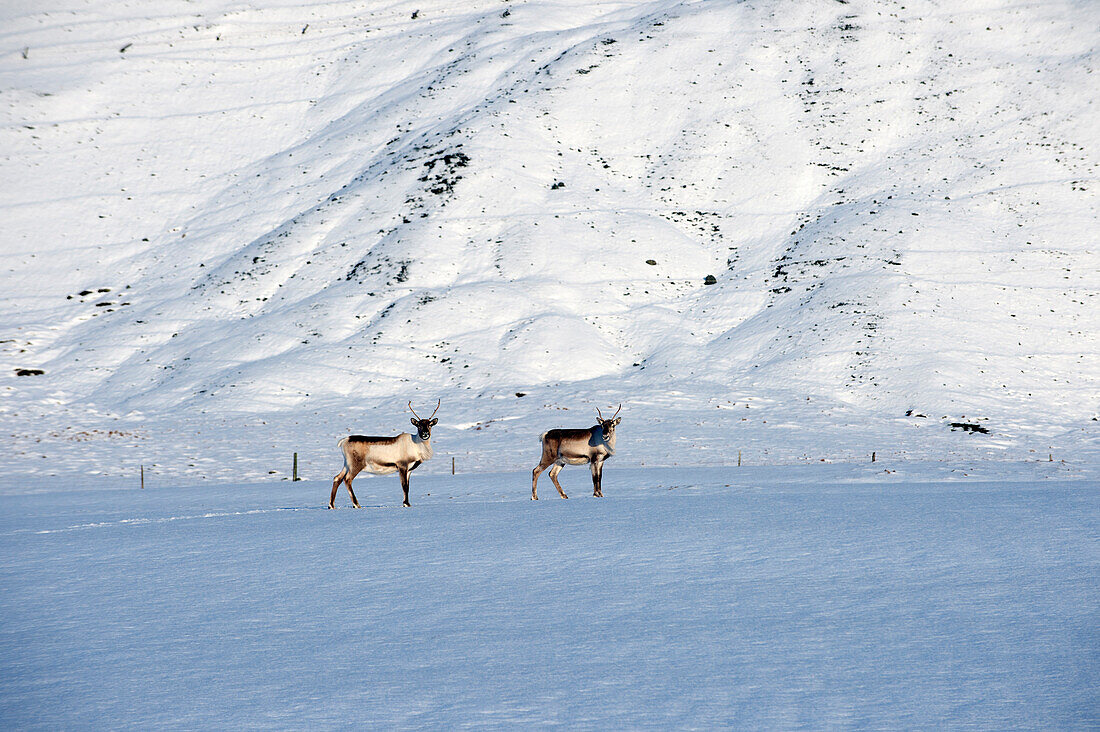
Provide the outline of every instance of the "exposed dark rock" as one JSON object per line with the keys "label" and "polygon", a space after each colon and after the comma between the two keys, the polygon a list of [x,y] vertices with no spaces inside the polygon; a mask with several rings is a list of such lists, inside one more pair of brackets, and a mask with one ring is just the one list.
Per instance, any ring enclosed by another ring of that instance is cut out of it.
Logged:
{"label": "exposed dark rock", "polygon": [[967,432],[976,432],[984,434],[988,434],[990,430],[980,425],[973,423],[952,422],[949,425],[953,431],[960,429]]}

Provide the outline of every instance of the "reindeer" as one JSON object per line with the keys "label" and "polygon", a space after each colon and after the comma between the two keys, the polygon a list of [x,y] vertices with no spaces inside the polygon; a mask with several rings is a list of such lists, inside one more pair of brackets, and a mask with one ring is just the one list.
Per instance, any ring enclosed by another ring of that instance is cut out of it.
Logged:
{"label": "reindeer", "polygon": [[382,437],[354,435],[340,439],[337,444],[344,456],[344,466],[340,473],[335,476],[328,508],[333,509],[337,491],[341,481],[345,483],[354,507],[361,508],[352,489],[352,481],[359,472],[365,469],[374,474],[385,475],[398,471],[404,496],[403,506],[409,507],[409,473],[433,455],[430,439],[431,428],[439,421],[433,417],[440,407],[441,399],[429,419],[421,419],[413,409],[410,400],[409,409],[414,416],[410,421],[417,429],[417,434],[402,433],[394,437]]}
{"label": "reindeer", "polygon": [[537,491],[538,476],[553,463],[549,476],[563,499],[568,498],[557,479],[557,475],[566,464],[590,464],[595,497],[602,497],[602,471],[604,461],[613,455],[616,441],[615,428],[622,420],[616,417],[621,409],[622,404],[610,419],[605,419],[597,406],[598,424],[586,429],[553,429],[541,435],[542,455],[540,462],[533,470],[532,500],[538,500]]}

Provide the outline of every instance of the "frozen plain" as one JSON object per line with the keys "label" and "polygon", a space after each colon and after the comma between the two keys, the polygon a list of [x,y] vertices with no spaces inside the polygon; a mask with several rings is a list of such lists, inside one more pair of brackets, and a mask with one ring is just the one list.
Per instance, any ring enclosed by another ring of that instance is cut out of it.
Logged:
{"label": "frozen plain", "polygon": [[0,712],[10,728],[246,727],[497,728],[556,725],[574,728],[849,728],[1088,729],[1100,724],[1096,693],[1100,680],[1100,498],[1093,480],[1065,480],[1053,465],[1014,466],[1004,473],[1030,479],[938,480],[936,466],[909,466],[907,477],[884,472],[889,466],[818,465],[771,468],[616,469],[608,463],[603,500],[590,497],[587,470],[567,469],[561,476],[571,499],[529,500],[529,473],[413,476],[412,509],[401,509],[396,478],[359,479],[356,488],[364,509],[324,510],[329,485],[318,481],[139,490],[97,489],[1,496],[3,654],[5,670]]}

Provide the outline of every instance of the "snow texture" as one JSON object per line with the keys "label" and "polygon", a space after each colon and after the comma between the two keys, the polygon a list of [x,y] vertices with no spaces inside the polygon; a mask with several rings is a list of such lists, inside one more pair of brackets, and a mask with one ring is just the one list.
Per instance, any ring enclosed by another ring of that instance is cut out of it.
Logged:
{"label": "snow texture", "polygon": [[[865,728],[1088,729],[1099,725],[1100,505],[1096,483],[1044,481],[1040,470],[1026,482],[884,483],[867,467],[615,469],[608,463],[603,500],[584,495],[531,502],[525,489],[530,474],[413,477],[413,509],[402,509],[395,478],[359,481],[362,510],[320,508],[324,483],[228,484],[159,491],[94,490],[0,497],[4,679],[0,688],[0,714],[8,727],[77,728],[421,728],[561,726],[571,728]],[[567,488],[588,484],[587,470],[568,467],[561,475]]]}

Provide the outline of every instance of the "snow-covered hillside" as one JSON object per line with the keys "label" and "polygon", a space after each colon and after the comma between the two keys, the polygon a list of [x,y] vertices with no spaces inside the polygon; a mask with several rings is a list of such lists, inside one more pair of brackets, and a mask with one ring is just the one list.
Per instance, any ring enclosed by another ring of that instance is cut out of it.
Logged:
{"label": "snow-covered hillside", "polygon": [[41,474],[134,475],[138,462],[162,480],[285,476],[294,450],[312,477],[335,472],[338,435],[406,429],[405,403],[443,400],[436,461],[422,469],[516,469],[537,459],[534,437],[549,426],[592,424],[593,408],[624,404],[620,460],[637,465],[760,463],[869,458],[1096,460],[1100,407],[1100,289],[1097,72],[1100,8],[1094,3],[796,1],[588,3],[427,0],[408,3],[211,0],[112,2],[6,3],[0,47],[2,238],[3,432],[15,446],[3,463],[9,481]]}

